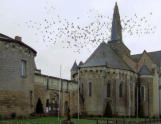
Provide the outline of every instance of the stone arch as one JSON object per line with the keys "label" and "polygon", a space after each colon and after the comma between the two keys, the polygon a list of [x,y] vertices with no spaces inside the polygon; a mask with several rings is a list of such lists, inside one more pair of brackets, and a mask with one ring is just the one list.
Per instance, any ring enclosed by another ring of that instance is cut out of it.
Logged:
{"label": "stone arch", "polygon": [[50,107],[49,112],[52,113],[53,115],[57,115],[58,111],[59,103],[59,94],[55,92],[51,94],[50,95],[50,96],[49,109]]}

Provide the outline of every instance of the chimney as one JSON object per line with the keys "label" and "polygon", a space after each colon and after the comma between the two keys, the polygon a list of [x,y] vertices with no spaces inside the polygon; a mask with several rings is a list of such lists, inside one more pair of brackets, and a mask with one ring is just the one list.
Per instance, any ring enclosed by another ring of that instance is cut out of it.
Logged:
{"label": "chimney", "polygon": [[15,36],[15,40],[20,41],[22,41],[22,38],[18,36]]}

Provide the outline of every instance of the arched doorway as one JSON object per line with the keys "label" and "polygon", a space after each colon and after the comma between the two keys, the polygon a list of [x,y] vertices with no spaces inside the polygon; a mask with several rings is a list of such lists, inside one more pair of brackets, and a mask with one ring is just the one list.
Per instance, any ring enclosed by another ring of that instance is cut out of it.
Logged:
{"label": "arched doorway", "polygon": [[49,103],[49,112],[53,114],[51,115],[57,116],[58,114],[58,109],[59,97],[57,93],[53,93],[51,94],[50,95],[50,99],[51,101]]}

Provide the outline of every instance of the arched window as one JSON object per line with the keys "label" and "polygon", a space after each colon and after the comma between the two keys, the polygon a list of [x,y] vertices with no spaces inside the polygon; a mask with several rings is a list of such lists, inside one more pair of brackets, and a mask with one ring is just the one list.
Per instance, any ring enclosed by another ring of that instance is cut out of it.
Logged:
{"label": "arched window", "polygon": [[108,83],[107,86],[107,97],[110,97],[110,83]]}
{"label": "arched window", "polygon": [[89,86],[89,95],[91,98],[92,94],[92,83],[90,81]]}
{"label": "arched window", "polygon": [[119,86],[119,97],[122,97],[122,82]]}
{"label": "arched window", "polygon": [[141,86],[140,93],[141,100],[145,100],[144,99],[145,95],[144,97],[145,91],[144,86]]}

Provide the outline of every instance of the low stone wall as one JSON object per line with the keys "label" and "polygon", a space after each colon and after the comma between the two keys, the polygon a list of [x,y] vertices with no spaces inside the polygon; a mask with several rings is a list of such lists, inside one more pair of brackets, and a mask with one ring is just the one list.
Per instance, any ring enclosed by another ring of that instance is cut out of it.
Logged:
{"label": "low stone wall", "polygon": [[[32,109],[29,104],[29,99],[25,93],[26,92],[19,91],[15,90],[17,91],[11,90],[13,91],[9,90],[0,90],[0,112],[0,116],[5,117],[11,117],[11,114],[14,113],[17,115],[15,116],[28,116],[32,111]],[[1,113],[2,113],[4,114],[1,115]]]}

